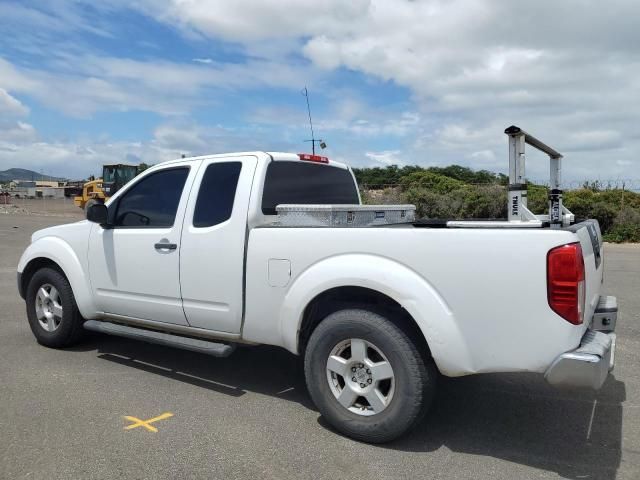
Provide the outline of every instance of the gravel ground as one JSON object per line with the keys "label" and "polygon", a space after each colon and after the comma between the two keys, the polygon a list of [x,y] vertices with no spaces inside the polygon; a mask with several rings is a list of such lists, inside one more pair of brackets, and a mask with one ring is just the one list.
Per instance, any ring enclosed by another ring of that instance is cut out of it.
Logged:
{"label": "gravel ground", "polygon": [[[382,446],[365,445],[343,437],[330,430],[309,401],[298,359],[279,348],[239,348],[230,358],[220,359],[111,337],[93,336],[84,344],[71,350],[51,350],[38,345],[31,334],[15,284],[15,265],[33,230],[82,217],[80,212],[66,205],[51,204],[38,210],[38,205],[21,205],[31,213],[0,216],[0,477],[40,479],[147,478],[288,478],[313,479],[362,478],[497,479],[534,478],[640,479],[640,459],[640,247],[635,245],[606,245],[605,291],[619,297],[617,368],[598,394],[553,390],[537,375],[485,375],[442,380],[431,413],[413,432],[398,441]],[[124,431],[127,415],[146,420],[167,412],[174,416],[155,422],[157,434],[142,427]]]}
{"label": "gravel ground", "polygon": [[49,216],[58,217],[68,217],[67,223],[75,219],[80,220],[84,218],[84,212],[73,204],[73,198],[58,199],[42,198],[27,199],[21,198],[11,198],[11,204],[6,204],[0,203],[0,214]]}

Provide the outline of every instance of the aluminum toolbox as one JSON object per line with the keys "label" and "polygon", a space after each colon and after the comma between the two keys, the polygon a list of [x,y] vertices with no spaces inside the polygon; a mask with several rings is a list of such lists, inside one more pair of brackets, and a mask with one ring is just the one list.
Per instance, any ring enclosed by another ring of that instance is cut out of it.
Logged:
{"label": "aluminum toolbox", "polygon": [[415,205],[301,205],[283,204],[276,207],[278,218],[277,223],[282,226],[306,226],[329,227],[361,227],[402,223],[409,223],[415,221]]}

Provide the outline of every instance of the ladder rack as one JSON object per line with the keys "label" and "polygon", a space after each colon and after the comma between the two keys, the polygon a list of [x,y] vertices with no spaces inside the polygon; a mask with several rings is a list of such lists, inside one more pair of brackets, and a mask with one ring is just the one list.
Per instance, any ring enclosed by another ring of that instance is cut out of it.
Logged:
{"label": "ladder rack", "polygon": [[[446,225],[450,227],[481,228],[510,227],[541,227],[547,222],[551,228],[559,228],[569,225],[574,222],[575,216],[562,204],[561,175],[561,162],[563,155],[518,127],[513,125],[504,130],[508,136],[509,156],[508,211],[507,221],[448,221]],[[550,162],[549,214],[537,215],[529,210],[527,204],[527,186],[525,172],[525,145],[529,145],[548,155]]]}

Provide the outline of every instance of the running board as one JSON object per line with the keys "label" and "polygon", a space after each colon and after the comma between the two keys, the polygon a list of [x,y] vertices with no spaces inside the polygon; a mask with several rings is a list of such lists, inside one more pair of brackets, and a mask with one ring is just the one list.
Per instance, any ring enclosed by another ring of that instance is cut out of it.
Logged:
{"label": "running board", "polygon": [[155,344],[188,350],[217,357],[228,357],[235,349],[235,345],[231,345],[175,335],[167,333],[144,329],[102,321],[89,320],[84,323],[85,329],[105,334],[119,336]]}

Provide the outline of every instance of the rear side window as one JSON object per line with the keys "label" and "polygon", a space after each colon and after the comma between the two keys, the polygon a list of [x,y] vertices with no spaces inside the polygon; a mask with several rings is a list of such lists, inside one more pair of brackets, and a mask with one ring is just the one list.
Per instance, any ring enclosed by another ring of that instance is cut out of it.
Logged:
{"label": "rear side window", "polygon": [[177,210],[189,170],[188,166],[157,171],[143,178],[124,193],[118,202],[115,221],[115,226],[127,227],[148,228],[169,227],[173,226]]}
{"label": "rear side window", "polygon": [[358,204],[359,200],[356,186],[350,171],[345,169],[307,162],[274,161],[269,164],[266,175],[262,203],[262,212],[267,215],[276,215],[275,207],[280,204]]}
{"label": "rear side window", "polygon": [[196,203],[193,221],[193,226],[200,228],[209,227],[223,222],[229,219],[232,213],[235,195],[242,164],[241,162],[225,162],[223,163],[213,163],[208,166],[203,176]]}

